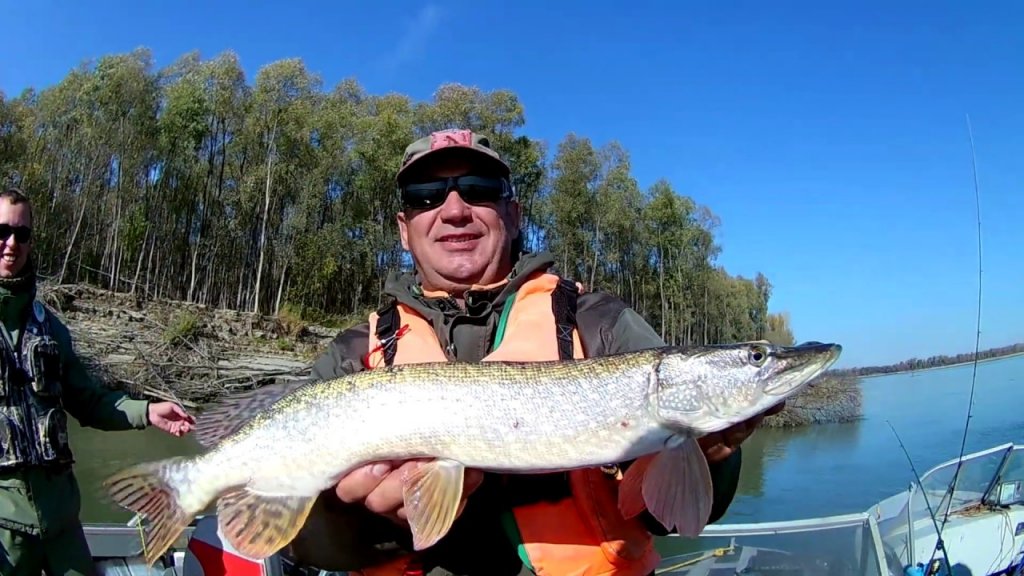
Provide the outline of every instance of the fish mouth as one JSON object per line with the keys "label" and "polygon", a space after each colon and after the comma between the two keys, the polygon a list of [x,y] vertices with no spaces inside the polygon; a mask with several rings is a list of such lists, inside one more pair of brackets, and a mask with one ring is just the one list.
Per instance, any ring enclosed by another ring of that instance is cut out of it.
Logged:
{"label": "fish mouth", "polygon": [[835,343],[824,343],[811,341],[796,345],[777,348],[772,353],[781,366],[779,371],[764,389],[764,393],[775,396],[788,394],[801,387],[825,371],[837,361],[842,352],[842,345]]}

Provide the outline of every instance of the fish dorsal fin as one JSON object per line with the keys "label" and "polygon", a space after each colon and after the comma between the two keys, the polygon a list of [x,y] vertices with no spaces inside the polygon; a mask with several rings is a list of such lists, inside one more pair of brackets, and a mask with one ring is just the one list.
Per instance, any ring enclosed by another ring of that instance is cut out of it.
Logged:
{"label": "fish dorsal fin", "polygon": [[238,552],[252,559],[261,560],[279,551],[295,538],[302,527],[315,501],[317,496],[262,494],[243,487],[224,494],[218,501],[217,512],[219,526],[228,541]]}
{"label": "fish dorsal fin", "polygon": [[303,386],[308,381],[300,380],[268,385],[256,389],[230,395],[202,411],[197,420],[194,434],[197,441],[206,448],[214,446],[227,437],[235,433],[254,415],[264,410],[283,397]]}

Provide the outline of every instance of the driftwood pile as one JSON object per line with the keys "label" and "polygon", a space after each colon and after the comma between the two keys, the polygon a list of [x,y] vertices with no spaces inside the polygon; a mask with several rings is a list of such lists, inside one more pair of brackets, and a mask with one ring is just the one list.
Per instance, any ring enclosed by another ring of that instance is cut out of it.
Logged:
{"label": "driftwood pile", "polygon": [[109,386],[128,391],[132,396],[174,400],[188,406],[203,404],[234,390],[251,388],[277,380],[300,378],[308,374],[310,365],[337,331],[276,318],[179,302],[159,301],[140,302],[130,295],[114,293],[82,285],[49,285],[40,288],[40,296],[68,327],[74,339],[76,352],[94,375]]}

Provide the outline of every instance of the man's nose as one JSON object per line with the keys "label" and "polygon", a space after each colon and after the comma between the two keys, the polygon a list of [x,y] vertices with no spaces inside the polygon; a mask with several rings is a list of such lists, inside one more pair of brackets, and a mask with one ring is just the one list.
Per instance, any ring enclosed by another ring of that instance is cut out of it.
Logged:
{"label": "man's nose", "polygon": [[440,215],[442,219],[447,221],[468,219],[471,213],[470,205],[465,202],[460,195],[457,188],[450,189],[444,202],[440,207]]}

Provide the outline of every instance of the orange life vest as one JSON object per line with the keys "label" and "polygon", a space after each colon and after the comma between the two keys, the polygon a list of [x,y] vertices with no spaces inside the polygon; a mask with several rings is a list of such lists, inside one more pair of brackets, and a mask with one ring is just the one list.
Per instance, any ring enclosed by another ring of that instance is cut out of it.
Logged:
{"label": "orange life vest", "polygon": [[[571,497],[555,502],[543,501],[513,508],[510,513],[514,520],[513,537],[518,536],[520,557],[537,574],[567,576],[646,576],[654,570],[660,560],[651,536],[638,518],[624,519],[617,508],[617,488],[621,475],[612,475],[598,468],[568,472]],[[553,307],[568,305],[556,294],[561,282],[563,290],[568,282],[550,273],[533,273],[516,293],[510,309],[508,302],[499,326],[498,345],[484,360],[503,360],[536,361],[557,359],[568,354],[567,345],[571,341],[572,357],[582,358],[584,354],[574,318],[574,298],[570,304],[573,326],[556,322]],[[384,365],[385,353],[394,364],[447,360],[432,325],[410,308],[398,302],[395,307],[399,329],[396,336],[382,343],[378,335],[378,313],[370,314],[369,352],[364,363],[369,369]],[[415,554],[360,572],[365,576],[386,576],[421,573],[415,566]],[[583,289],[577,284],[572,290]]]}

